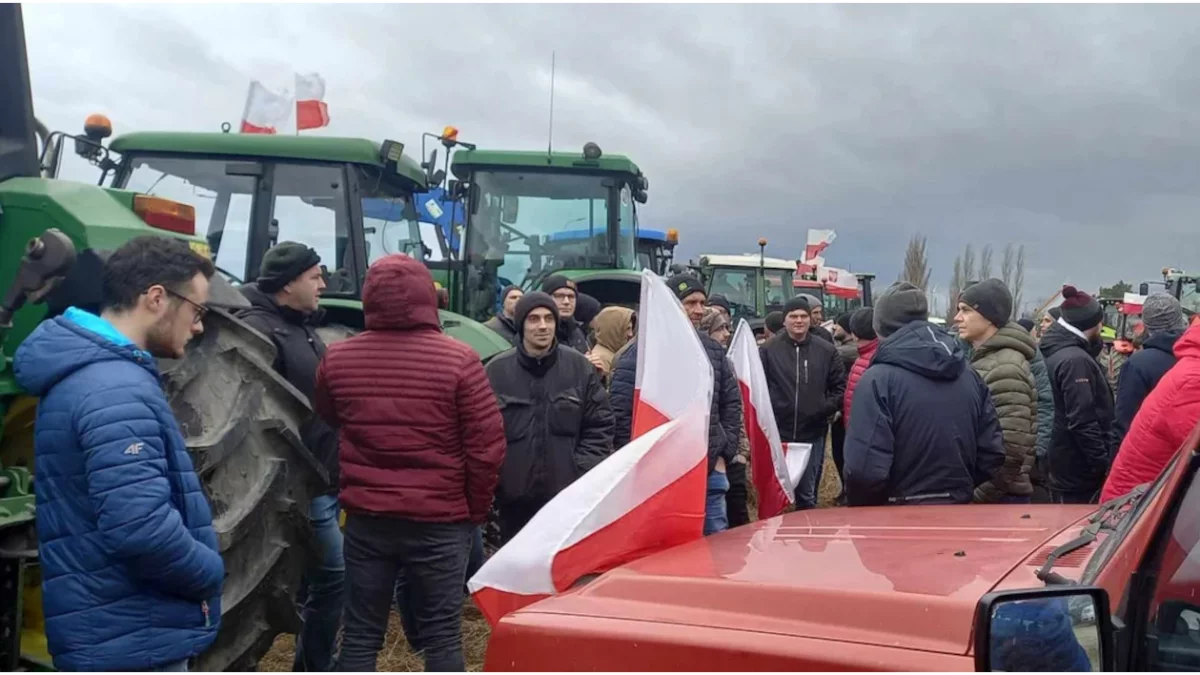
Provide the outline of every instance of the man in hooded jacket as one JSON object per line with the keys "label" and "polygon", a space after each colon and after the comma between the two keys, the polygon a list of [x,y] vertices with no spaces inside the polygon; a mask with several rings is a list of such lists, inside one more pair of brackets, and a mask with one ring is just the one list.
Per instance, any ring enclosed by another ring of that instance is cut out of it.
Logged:
{"label": "man in hooded jacket", "polygon": [[[316,330],[323,314],[318,302],[325,283],[317,251],[301,243],[282,242],[265,253],[257,282],[239,287],[251,307],[238,311],[239,318],[271,340],[276,348],[275,370],[299,391],[311,400],[314,391],[317,368],[327,348]],[[333,667],[337,636],[340,627],[344,590],[343,536],[339,524],[338,484],[339,476],[337,432],[314,413],[300,429],[304,444],[325,467],[329,477],[328,490],[312,499],[309,514],[317,550],[306,571],[300,602],[303,626],[296,640],[293,669],[298,672],[325,672]]]}
{"label": "man in hooded jacket", "polygon": [[505,429],[497,403],[478,356],[469,346],[442,333],[432,276],[423,264],[401,253],[379,259],[368,271],[362,296],[366,331],[330,346],[318,369],[313,401],[316,412],[339,432],[340,502],[347,513],[345,527],[346,586],[343,641],[337,670],[357,672],[373,670],[385,635],[398,574],[403,571],[406,589],[415,594],[413,623],[420,638],[427,670],[464,671],[461,632],[462,596],[472,534],[488,517],[505,449]]}
{"label": "man in hooded jacket", "polygon": [[502,291],[501,312],[486,321],[484,325],[499,334],[515,346],[516,342],[517,331],[513,321],[515,306],[524,294],[518,286],[508,285]]}
{"label": "man in hooded jacket", "polygon": [[1119,380],[1115,403],[1115,426],[1118,444],[1124,438],[1144,400],[1176,361],[1173,348],[1185,330],[1185,321],[1180,302],[1166,293],[1156,293],[1148,297],[1143,305],[1142,320],[1147,335],[1141,350],[1131,355],[1122,370]]}
{"label": "man in hooded jacket", "polygon": [[555,337],[558,311],[555,301],[545,293],[533,292],[520,299],[514,315],[519,339],[516,348],[494,357],[486,367],[487,375],[500,404],[506,434],[507,446],[496,499],[503,542],[508,543],[548,501],[613,452],[613,418],[606,391],[595,367],[583,354],[558,344]]}
{"label": "man in hooded jacket", "polygon": [[987,385],[993,404],[996,408],[1005,448],[1004,462],[997,474],[975,489],[974,501],[982,503],[1029,503],[1033,490],[1030,474],[1035,460],[1037,394],[1031,362],[1038,349],[1031,335],[1016,323],[1010,321],[1013,301],[1011,294],[1000,279],[988,279],[965,287],[960,297],[955,321],[961,338],[972,346],[970,358],[971,366]]}
{"label": "man in hooded jacket", "polygon": [[556,336],[558,344],[574,349],[581,354],[586,354],[590,348],[585,331],[575,317],[578,295],[577,288],[575,282],[562,275],[551,275],[542,284],[541,291],[553,298],[558,308],[559,320]]}
{"label": "man in hooded jacket", "polygon": [[857,385],[852,405],[845,450],[845,491],[849,506],[970,503],[976,488],[991,479],[1004,461],[1004,446],[998,419],[986,385],[967,363],[960,341],[929,322],[926,294],[914,285],[902,282],[894,285],[878,299],[874,308],[874,328],[881,341],[874,358]]}
{"label": "man in hooded jacket", "polygon": [[1055,416],[1048,458],[1048,481],[1052,500],[1057,503],[1085,504],[1094,502],[1102,486],[1114,452],[1114,402],[1105,374],[1096,358],[1103,348],[1099,332],[1103,317],[1102,309],[1095,299],[1072,286],[1064,286],[1059,320],[1046,328],[1039,347],[1045,359],[1053,391]]}

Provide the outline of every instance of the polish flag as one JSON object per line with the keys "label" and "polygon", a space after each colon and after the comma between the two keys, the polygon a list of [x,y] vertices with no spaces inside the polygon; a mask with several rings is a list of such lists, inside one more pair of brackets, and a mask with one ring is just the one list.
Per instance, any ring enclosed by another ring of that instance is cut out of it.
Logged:
{"label": "polish flag", "polygon": [[[708,420],[713,386],[710,363],[687,316],[662,279],[645,270],[642,283],[638,370],[639,396],[635,396],[635,438],[557,495],[510,541],[492,556],[468,583],[473,600],[493,627],[506,614],[539,600],[566,591],[581,578],[702,537],[707,471]],[[651,372],[642,389],[644,370]]]}
{"label": "polish flag", "polygon": [[1133,293],[1124,293],[1120,311],[1125,314],[1141,314],[1144,303],[1147,297],[1145,296]]}
{"label": "polish flag", "polygon": [[751,456],[752,480],[758,494],[758,509],[760,517],[769,518],[781,514],[786,506],[794,502],[793,495],[812,449],[811,444],[783,444],[777,429],[759,349],[753,331],[745,320],[741,320],[731,341],[729,356],[741,390],[744,416]]}
{"label": "polish flag", "polygon": [[837,234],[832,230],[819,230],[809,229],[807,232],[807,243],[803,260],[807,262],[812,260],[821,254],[835,239]]}
{"label": "polish flag", "polygon": [[327,106],[324,100],[325,94],[325,84],[323,78],[317,73],[305,75],[295,74],[296,88],[296,122],[297,130],[312,129],[328,126],[330,122]]}
{"label": "polish flag", "polygon": [[822,269],[819,277],[825,284],[825,289],[827,293],[836,297],[848,299],[854,299],[859,297],[858,278],[852,273],[844,269],[827,267]]}
{"label": "polish flag", "polygon": [[803,261],[798,261],[797,266],[797,273],[802,275],[809,274],[818,274],[819,270],[824,267],[824,258],[819,256]]}
{"label": "polish flag", "polygon": [[240,133],[255,134],[277,134],[277,126],[288,118],[292,103],[291,99],[286,94],[279,94],[271,91],[255,79],[251,82],[242,118]]}

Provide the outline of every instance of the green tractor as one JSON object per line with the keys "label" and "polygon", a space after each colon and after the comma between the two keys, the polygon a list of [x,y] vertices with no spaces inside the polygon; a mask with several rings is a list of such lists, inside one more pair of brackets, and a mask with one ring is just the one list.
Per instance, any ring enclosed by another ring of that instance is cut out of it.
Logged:
{"label": "green tractor", "polygon": [[[295,600],[311,536],[307,516],[308,496],[323,486],[325,471],[299,440],[299,427],[312,412],[307,400],[272,370],[274,345],[234,316],[246,303],[235,285],[253,278],[265,251],[277,241],[298,240],[316,248],[330,269],[325,334],[330,342],[362,329],[361,290],[369,262],[389,253],[404,251],[413,229],[412,196],[427,185],[429,175],[395,141],[206,133],[132,133],[102,145],[112,128],[103,117],[89,118],[85,134],[50,133],[34,119],[20,5],[2,5],[0,13],[0,163],[0,327],[6,359],[0,381],[0,670],[51,667],[43,631],[34,511],[33,426],[37,400],[19,391],[10,369],[13,352],[38,323],[72,305],[94,310],[100,302],[98,277],[107,254],[132,237],[149,234],[183,238],[221,269],[213,283],[204,332],[181,360],[159,362],[165,387],[210,502],[226,571],[221,632],[198,662],[200,670],[253,670],[278,634],[299,629]],[[479,323],[444,311],[441,318],[447,333],[471,345],[485,360],[509,345]],[[69,148],[99,168],[97,186],[55,179],[64,152]],[[382,220],[364,217],[363,200],[388,199],[395,207]]]}
{"label": "green tractor", "polygon": [[699,274],[710,297],[715,294],[723,294],[730,304],[734,321],[745,318],[757,336],[762,331],[766,314],[775,311],[782,311],[786,303],[798,293],[808,293],[823,301],[823,292],[819,283],[814,283],[813,287],[797,287],[795,281],[797,266],[795,261],[768,257],[761,254],[723,255],[704,255],[700,257],[699,264],[692,266]]}
{"label": "green tractor", "polygon": [[581,153],[460,149],[453,155],[448,192],[451,200],[465,200],[466,223],[460,257],[449,265],[452,308],[471,319],[483,322],[497,311],[500,289],[510,284],[532,291],[552,274],[562,274],[575,281],[580,292],[587,293],[605,305],[616,304],[635,307],[640,299],[640,268],[636,243],[638,234],[636,204],[647,202],[648,181],[635,163],[623,155],[605,155],[595,143],[587,143]]}

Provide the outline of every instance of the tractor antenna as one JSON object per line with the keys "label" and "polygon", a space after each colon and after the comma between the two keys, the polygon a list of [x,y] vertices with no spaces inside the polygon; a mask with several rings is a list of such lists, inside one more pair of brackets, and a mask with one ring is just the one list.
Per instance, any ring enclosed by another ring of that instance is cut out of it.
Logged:
{"label": "tractor antenna", "polygon": [[549,126],[548,133],[548,157],[552,154],[553,136],[554,91],[555,81],[555,52],[552,50],[552,58],[550,80]]}

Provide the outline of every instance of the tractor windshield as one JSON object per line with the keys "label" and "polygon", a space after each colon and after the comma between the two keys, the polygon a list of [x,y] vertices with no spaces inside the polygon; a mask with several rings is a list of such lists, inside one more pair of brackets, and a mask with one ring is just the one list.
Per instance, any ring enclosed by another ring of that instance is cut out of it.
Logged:
{"label": "tractor windshield", "polygon": [[1196,283],[1193,282],[1189,283],[1181,283],[1180,290],[1179,300],[1182,307],[1187,313],[1192,314],[1200,312],[1200,292],[1198,292]]}
{"label": "tractor windshield", "polygon": [[510,283],[530,289],[554,271],[581,269],[636,269],[634,208],[627,182],[612,177],[573,173],[503,171],[475,171],[464,257],[470,265],[467,311],[473,318],[487,317],[493,310],[498,289]]}
{"label": "tractor windshield", "polygon": [[795,295],[794,284],[794,271],[790,270],[770,269],[764,269],[765,294],[764,303],[766,314],[775,311],[781,311],[786,304]]}

